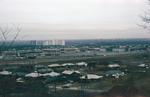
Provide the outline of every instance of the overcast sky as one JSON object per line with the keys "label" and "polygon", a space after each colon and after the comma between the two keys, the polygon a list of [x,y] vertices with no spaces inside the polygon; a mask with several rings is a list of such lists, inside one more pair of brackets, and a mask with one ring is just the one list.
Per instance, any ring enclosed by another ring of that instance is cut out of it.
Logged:
{"label": "overcast sky", "polygon": [[136,25],[141,22],[139,18],[139,14],[140,16],[146,8],[147,0],[0,0],[0,25],[13,23],[16,24],[20,24],[22,27],[21,37],[24,37],[24,39],[91,39],[95,38],[97,39],[118,38],[149,38],[150,34],[149,34],[139,27]]}

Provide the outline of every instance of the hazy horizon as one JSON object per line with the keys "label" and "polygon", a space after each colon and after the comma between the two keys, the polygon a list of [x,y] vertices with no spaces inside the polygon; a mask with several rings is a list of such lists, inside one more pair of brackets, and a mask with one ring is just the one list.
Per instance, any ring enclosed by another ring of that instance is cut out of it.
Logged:
{"label": "hazy horizon", "polygon": [[150,34],[141,28],[136,25],[142,22],[138,16],[143,14],[147,7],[147,0],[0,0],[0,15],[1,13],[0,21],[0,25],[10,24],[12,23],[21,25],[22,29],[21,33],[20,34],[20,39],[27,40],[31,40],[31,39],[35,40],[60,39],[118,39],[145,38],[149,38]]}

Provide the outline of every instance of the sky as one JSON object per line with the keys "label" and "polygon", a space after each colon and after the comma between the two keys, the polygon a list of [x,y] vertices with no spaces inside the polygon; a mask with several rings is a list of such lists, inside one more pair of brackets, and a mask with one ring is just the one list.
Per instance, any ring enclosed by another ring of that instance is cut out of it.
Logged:
{"label": "sky", "polygon": [[3,26],[7,24],[9,25],[13,24],[21,26],[20,39],[36,39],[40,40],[49,39],[107,39],[126,38],[148,38],[150,37],[150,33],[148,33],[140,27],[136,25],[142,22],[141,21],[139,17],[140,14],[141,16],[148,6],[147,5],[147,0],[0,0],[0,26]]}

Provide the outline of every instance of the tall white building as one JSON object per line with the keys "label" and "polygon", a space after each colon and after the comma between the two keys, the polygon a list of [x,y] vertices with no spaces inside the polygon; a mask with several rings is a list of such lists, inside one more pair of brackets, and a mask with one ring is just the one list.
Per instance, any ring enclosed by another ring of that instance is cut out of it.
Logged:
{"label": "tall white building", "polygon": [[64,46],[65,44],[65,40],[34,40],[30,41],[31,45],[46,45],[44,46],[49,45],[60,45]]}
{"label": "tall white building", "polygon": [[65,45],[65,41],[63,40],[52,40],[52,45]]}

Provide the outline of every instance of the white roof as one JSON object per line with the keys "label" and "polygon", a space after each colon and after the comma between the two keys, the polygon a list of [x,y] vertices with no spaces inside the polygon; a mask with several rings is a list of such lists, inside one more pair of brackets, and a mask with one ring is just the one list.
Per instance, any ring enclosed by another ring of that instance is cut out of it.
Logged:
{"label": "white roof", "polygon": [[68,74],[69,75],[73,73],[81,73],[78,71],[70,70],[66,70],[61,73],[66,74]]}
{"label": "white roof", "polygon": [[57,64],[50,64],[52,65],[48,65],[48,67],[61,67],[63,65]]}
{"label": "white roof", "polygon": [[35,78],[41,76],[41,74],[36,72],[31,73],[27,74],[26,73],[25,77],[31,77]]}
{"label": "white roof", "polygon": [[71,83],[66,83],[68,84],[64,84],[63,87],[68,87],[72,85]]}
{"label": "white roof", "polygon": [[1,70],[0,75],[11,75],[12,73],[13,72],[6,71],[2,71]]}
{"label": "white roof", "polygon": [[109,64],[108,67],[112,68],[116,67],[120,67],[120,65],[118,64]]}
{"label": "white roof", "polygon": [[123,76],[124,74],[124,72],[120,73],[122,74],[117,73],[112,75],[113,76]]}
{"label": "white roof", "polygon": [[93,74],[87,74],[86,76],[82,76],[81,79],[99,79],[103,77],[104,76],[101,76]]}
{"label": "white roof", "polygon": [[71,63],[65,63],[61,65],[64,66],[72,66],[76,64]]}
{"label": "white roof", "polygon": [[141,67],[146,67],[148,65],[144,64],[141,64],[137,66]]}
{"label": "white roof", "polygon": [[16,81],[17,82],[23,83],[25,81],[21,78],[17,78]]}
{"label": "white roof", "polygon": [[123,71],[120,75],[119,73],[111,75],[116,78],[120,78],[118,77],[123,76],[125,75]]}
{"label": "white roof", "polygon": [[76,65],[81,66],[85,66],[89,65],[85,62],[78,62],[80,63],[76,63]]}
{"label": "white roof", "polygon": [[60,75],[60,74],[56,72],[53,72],[49,73],[41,74],[41,76],[48,76],[55,77]]}

